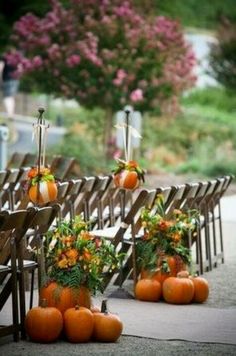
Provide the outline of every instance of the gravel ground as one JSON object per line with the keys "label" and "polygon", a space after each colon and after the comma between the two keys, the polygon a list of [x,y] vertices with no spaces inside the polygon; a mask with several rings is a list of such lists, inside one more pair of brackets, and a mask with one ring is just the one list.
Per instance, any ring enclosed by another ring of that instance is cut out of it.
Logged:
{"label": "gravel ground", "polygon": [[10,341],[3,344],[0,343],[0,355],[8,354],[10,356],[36,356],[40,355],[45,356],[50,356],[55,355],[60,356],[91,355],[114,356],[122,355],[137,356],[145,355],[150,356],[154,355],[167,356],[171,355],[180,356],[188,356],[192,355],[205,356],[235,356],[236,352],[236,345],[215,344],[209,343],[197,343],[181,341],[177,340],[169,341],[156,340],[152,339],[126,336],[122,336],[117,343],[108,344],[102,343],[76,344],[72,344],[62,341],[56,343],[44,345],[23,341],[16,343]]}

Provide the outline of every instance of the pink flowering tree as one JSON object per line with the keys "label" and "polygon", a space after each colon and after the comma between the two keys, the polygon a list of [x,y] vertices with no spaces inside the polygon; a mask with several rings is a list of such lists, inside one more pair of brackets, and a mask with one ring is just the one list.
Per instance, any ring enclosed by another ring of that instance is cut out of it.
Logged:
{"label": "pink flowering tree", "polygon": [[28,14],[19,19],[14,26],[12,37],[13,42],[17,43],[20,52],[8,59],[21,64],[16,75],[24,76],[34,82],[39,90],[59,96],[77,99],[80,104],[90,108],[97,106],[105,109],[108,113],[106,121],[106,140],[109,136],[112,124],[111,119],[111,113],[122,108],[125,104],[130,104],[139,110],[144,111],[157,110],[174,114],[178,109],[178,101],[180,96],[184,91],[192,86],[195,80],[192,70],[195,63],[195,58],[191,49],[184,39],[181,27],[177,22],[163,17],[148,18],[134,7],[132,0],[68,0],[68,4],[65,8],[58,0],[51,0],[51,10],[42,19],[32,14]]}

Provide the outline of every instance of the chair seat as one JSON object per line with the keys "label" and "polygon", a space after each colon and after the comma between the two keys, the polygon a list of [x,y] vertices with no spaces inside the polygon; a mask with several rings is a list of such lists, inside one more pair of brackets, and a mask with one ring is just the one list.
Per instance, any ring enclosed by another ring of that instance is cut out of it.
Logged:
{"label": "chair seat", "polygon": [[[32,260],[23,260],[23,265],[24,269],[26,269],[35,268],[37,265],[38,264],[34,261]],[[11,265],[11,261],[9,261],[8,264],[9,268]],[[17,264],[18,266],[18,263]]]}
{"label": "chair seat", "polygon": [[[116,227],[112,227],[103,229],[95,230],[91,231],[92,234],[97,237],[103,237],[106,239],[110,240],[114,239],[114,238],[120,227],[121,226],[114,226]],[[123,236],[124,241],[127,242],[131,242],[132,237],[131,232],[131,228],[129,227]],[[140,229],[139,233],[135,235],[135,238],[138,239],[142,237],[143,235],[143,229]]]}
{"label": "chair seat", "polygon": [[11,270],[10,266],[2,265],[0,265],[0,273],[5,272],[10,272]]}

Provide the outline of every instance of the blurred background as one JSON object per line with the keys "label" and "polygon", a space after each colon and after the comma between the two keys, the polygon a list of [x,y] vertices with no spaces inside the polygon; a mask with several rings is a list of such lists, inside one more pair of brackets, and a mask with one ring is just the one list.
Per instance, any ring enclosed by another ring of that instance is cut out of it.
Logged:
{"label": "blurred background", "polygon": [[0,2],[0,53],[8,59],[10,65],[16,65],[15,78],[20,85],[15,98],[15,112],[9,119],[2,92],[0,104],[0,122],[9,126],[8,155],[15,151],[32,152],[35,148],[31,141],[32,122],[37,115],[37,107],[44,106],[46,110],[46,119],[50,120],[52,136],[48,139],[48,154],[60,154],[78,159],[82,174],[96,174],[109,171],[114,164],[114,157],[123,157],[122,147],[118,141],[115,126],[118,111],[130,104],[141,116],[141,142],[134,151],[134,157],[151,176],[172,174],[191,177],[212,177],[232,173],[236,175],[236,0],[186,0],[78,1],[9,0]]}

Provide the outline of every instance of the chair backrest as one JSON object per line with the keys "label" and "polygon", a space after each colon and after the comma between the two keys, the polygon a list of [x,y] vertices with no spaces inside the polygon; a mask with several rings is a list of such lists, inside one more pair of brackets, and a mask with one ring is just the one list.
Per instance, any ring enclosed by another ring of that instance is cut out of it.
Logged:
{"label": "chair backrest", "polygon": [[83,180],[83,184],[79,193],[74,203],[74,214],[77,215],[84,213],[85,216],[88,217],[88,212],[86,211],[87,207],[86,199],[89,197],[93,189],[94,185],[96,181],[96,177],[94,176],[92,177],[84,177]]}
{"label": "chair backrest", "polygon": [[76,161],[76,159],[74,158],[70,158],[59,156],[61,157],[56,157],[52,162],[51,166],[51,170],[56,177],[61,180],[65,180],[69,175],[69,174],[73,167]]}
{"label": "chair backrest", "polygon": [[10,211],[4,211],[0,212],[0,264],[5,264],[9,261],[10,257],[10,239],[12,238],[12,234],[14,234],[15,242],[17,245],[21,240],[27,231],[29,222],[32,218],[36,212],[35,208],[32,208],[31,211],[26,210]]}
{"label": "chair backrest", "polygon": [[16,168],[20,168],[22,165],[22,163],[25,157],[25,153],[14,152],[10,158],[7,165],[7,169]]}
{"label": "chair backrest", "polygon": [[144,189],[139,192],[139,193],[125,217],[123,221],[121,221],[119,228],[112,241],[112,243],[116,246],[122,241],[124,234],[131,225],[134,234],[138,234],[142,224],[141,223],[141,213],[143,208],[146,207],[151,207],[152,205],[155,201],[157,195],[155,189],[153,190],[148,190]]}
{"label": "chair backrest", "polygon": [[185,184],[188,186],[187,194],[186,192],[185,198],[180,207],[180,209],[185,210],[193,208],[194,204],[198,194],[199,190],[201,187],[199,182],[194,182],[196,183],[189,183]]}

